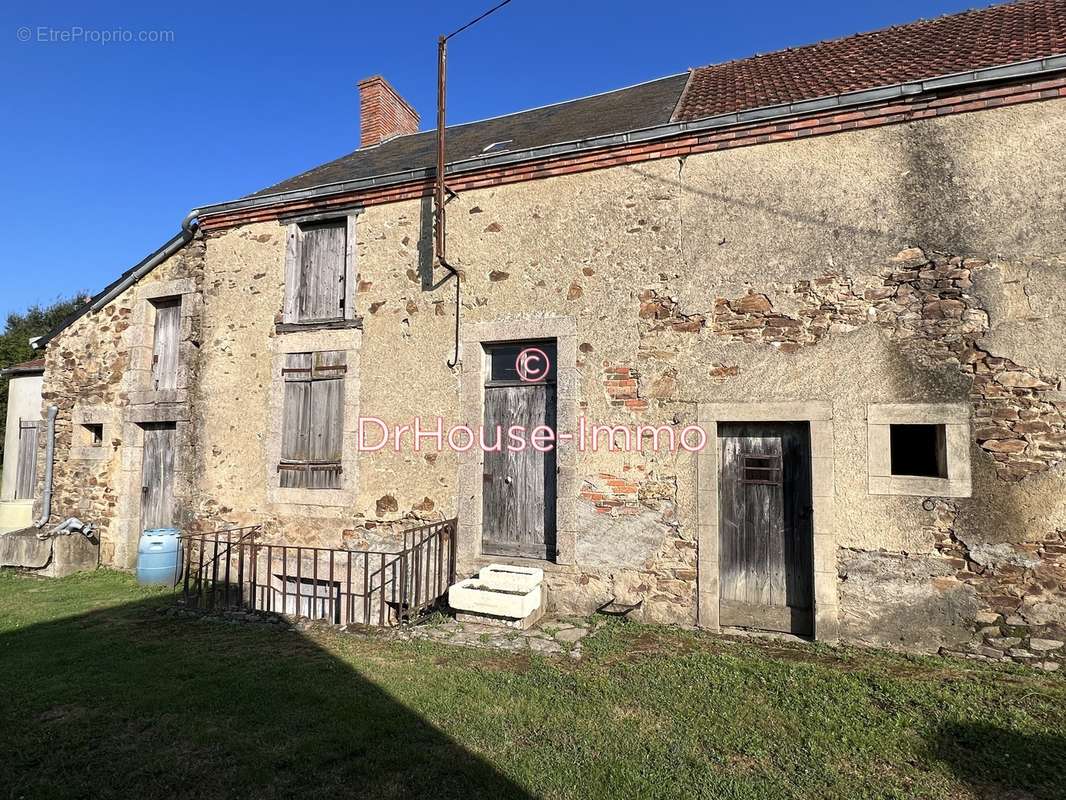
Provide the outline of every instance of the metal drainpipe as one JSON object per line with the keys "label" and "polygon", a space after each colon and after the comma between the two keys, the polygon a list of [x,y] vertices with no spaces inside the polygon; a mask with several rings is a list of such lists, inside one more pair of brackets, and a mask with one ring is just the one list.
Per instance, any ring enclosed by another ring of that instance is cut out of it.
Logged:
{"label": "metal drainpipe", "polygon": [[94,302],[90,310],[96,312],[104,307],[159,264],[172,256],[192,240],[199,225],[199,209],[192,209],[183,220],[179,233],[137,267],[123,280]]}
{"label": "metal drainpipe", "polygon": [[40,518],[34,523],[34,527],[41,528],[46,525],[51,515],[51,509],[53,492],[52,488],[54,460],[55,430],[55,422],[58,412],[57,406],[51,404],[48,409],[48,423],[46,457],[46,465],[44,483],[44,492],[42,498],[42,509]]}

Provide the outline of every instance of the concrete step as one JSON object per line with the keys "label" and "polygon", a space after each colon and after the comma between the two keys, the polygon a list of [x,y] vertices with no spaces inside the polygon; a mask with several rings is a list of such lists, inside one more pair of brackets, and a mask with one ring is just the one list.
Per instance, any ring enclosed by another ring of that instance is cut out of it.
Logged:
{"label": "concrete step", "polygon": [[515,566],[503,564],[490,564],[479,571],[479,578],[482,584],[489,589],[514,592],[528,592],[543,582],[543,570],[538,568]]}
{"label": "concrete step", "polygon": [[479,577],[466,579],[451,586],[448,593],[448,601],[451,608],[458,611],[517,620],[526,618],[541,608],[542,602],[542,593],[540,584],[526,591],[510,591],[489,588]]}

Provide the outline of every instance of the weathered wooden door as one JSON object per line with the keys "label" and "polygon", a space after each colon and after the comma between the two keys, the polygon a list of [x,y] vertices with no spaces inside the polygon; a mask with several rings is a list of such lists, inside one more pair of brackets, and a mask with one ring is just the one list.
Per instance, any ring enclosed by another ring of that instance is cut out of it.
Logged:
{"label": "weathered wooden door", "polygon": [[173,496],[174,458],[176,431],[175,422],[143,424],[144,438],[142,476],[142,529],[173,527],[176,521]]}
{"label": "weathered wooden door", "polygon": [[37,421],[19,419],[19,434],[14,499],[33,499],[36,480],[36,468],[38,425]]}
{"label": "weathered wooden door", "polygon": [[[555,343],[533,342],[498,345],[489,348],[489,369],[485,392],[483,495],[482,550],[484,554],[549,559],[555,556],[556,454],[554,446],[544,446],[545,453],[529,445],[522,451],[507,446],[515,442],[508,432],[521,429],[519,436],[529,443],[535,429],[542,425],[554,431],[556,420]],[[521,374],[516,365],[523,352],[531,353],[538,352],[530,362],[530,367]]]}
{"label": "weathered wooden door", "polygon": [[813,629],[813,556],[810,445],[808,423],[723,423],[718,426],[719,467],[719,526],[720,620],[725,625],[810,635]]}
{"label": "weathered wooden door", "polygon": [[180,316],[181,302],[179,298],[156,301],[154,305],[156,314],[155,320],[152,371],[152,387],[157,390],[168,390],[177,388],[178,356],[180,329]]}

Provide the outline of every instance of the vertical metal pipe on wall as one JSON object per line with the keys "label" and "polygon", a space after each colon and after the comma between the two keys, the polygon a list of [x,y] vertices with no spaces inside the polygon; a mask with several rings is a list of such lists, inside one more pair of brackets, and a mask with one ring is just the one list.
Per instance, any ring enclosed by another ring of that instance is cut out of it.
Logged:
{"label": "vertical metal pipe on wall", "polygon": [[454,356],[447,364],[452,369],[459,363],[459,331],[461,304],[460,281],[459,272],[447,261],[446,238],[446,213],[445,208],[448,192],[445,182],[446,153],[445,148],[446,120],[446,87],[447,43],[449,39],[471,27],[508,4],[512,0],[503,0],[484,13],[447,35],[440,36],[438,40],[438,92],[437,115],[437,154],[436,177],[434,190],[435,206],[435,251],[438,263],[447,269],[456,282]]}
{"label": "vertical metal pipe on wall", "polygon": [[455,368],[459,359],[459,333],[461,306],[460,278],[457,270],[447,261],[446,238],[446,212],[445,207],[447,190],[445,184],[446,153],[445,149],[446,121],[446,65],[448,36],[440,36],[438,42],[438,87],[437,110],[437,159],[434,192],[434,203],[435,253],[437,262],[449,272],[456,284],[454,346],[453,358],[448,363],[449,368]]}

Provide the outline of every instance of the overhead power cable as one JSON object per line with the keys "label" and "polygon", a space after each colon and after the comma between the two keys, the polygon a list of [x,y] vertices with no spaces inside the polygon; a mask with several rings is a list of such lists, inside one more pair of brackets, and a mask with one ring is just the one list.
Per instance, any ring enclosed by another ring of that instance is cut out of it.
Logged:
{"label": "overhead power cable", "polygon": [[511,0],[504,0],[495,6],[451,33],[444,37],[445,40],[449,39],[453,37],[489,16],[498,10],[511,2]]}

